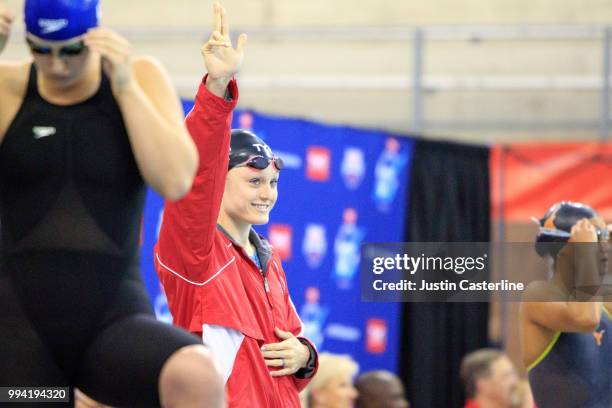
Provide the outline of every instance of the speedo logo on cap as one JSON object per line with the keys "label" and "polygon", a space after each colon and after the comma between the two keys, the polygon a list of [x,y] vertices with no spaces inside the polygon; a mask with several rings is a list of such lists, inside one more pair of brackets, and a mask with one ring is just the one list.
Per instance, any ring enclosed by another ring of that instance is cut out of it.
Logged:
{"label": "speedo logo on cap", "polygon": [[56,32],[68,26],[68,19],[50,19],[40,18],[38,20],[38,24],[41,30],[41,34],[48,34]]}

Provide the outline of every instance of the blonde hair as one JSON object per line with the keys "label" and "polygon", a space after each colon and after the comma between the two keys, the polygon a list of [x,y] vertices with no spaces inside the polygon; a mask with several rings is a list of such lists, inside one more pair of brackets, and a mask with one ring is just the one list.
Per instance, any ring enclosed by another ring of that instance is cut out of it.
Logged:
{"label": "blonde hair", "polygon": [[340,375],[346,374],[352,377],[356,375],[359,370],[359,365],[348,355],[343,355],[328,353],[319,353],[319,366],[317,372],[301,396],[302,403],[302,407],[309,407],[306,401],[310,402],[310,397],[313,392],[326,387],[329,383],[331,379]]}

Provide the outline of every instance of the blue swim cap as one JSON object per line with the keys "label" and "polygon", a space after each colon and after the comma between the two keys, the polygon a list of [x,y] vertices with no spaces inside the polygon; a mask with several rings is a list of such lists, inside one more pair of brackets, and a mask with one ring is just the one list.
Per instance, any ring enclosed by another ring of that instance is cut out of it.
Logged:
{"label": "blue swim cap", "polygon": [[53,41],[62,41],[85,34],[90,28],[98,26],[99,14],[99,0],[26,0],[24,10],[26,31],[42,39]]}

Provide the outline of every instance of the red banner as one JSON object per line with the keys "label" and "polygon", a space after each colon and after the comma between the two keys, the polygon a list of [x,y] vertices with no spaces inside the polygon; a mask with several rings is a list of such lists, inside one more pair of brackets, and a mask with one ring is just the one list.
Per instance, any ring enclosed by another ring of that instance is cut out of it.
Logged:
{"label": "red banner", "polygon": [[541,217],[553,203],[564,200],[582,202],[591,206],[608,221],[612,220],[612,143],[578,142],[574,143],[542,143],[514,144],[510,146],[496,146],[491,153],[492,211],[493,220],[528,222],[531,216]]}

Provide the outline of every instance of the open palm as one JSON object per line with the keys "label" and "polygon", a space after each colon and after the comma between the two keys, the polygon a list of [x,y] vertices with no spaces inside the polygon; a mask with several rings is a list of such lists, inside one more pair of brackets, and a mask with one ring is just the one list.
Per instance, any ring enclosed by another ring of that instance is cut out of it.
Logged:
{"label": "open palm", "polygon": [[244,52],[244,48],[247,38],[246,34],[241,34],[238,39],[236,49],[232,47],[231,40],[229,34],[229,26],[225,10],[217,1],[213,5],[213,12],[214,16],[213,21],[213,31],[208,41],[201,49],[207,71],[209,75],[212,79],[227,78],[232,76],[238,72],[242,63]]}

